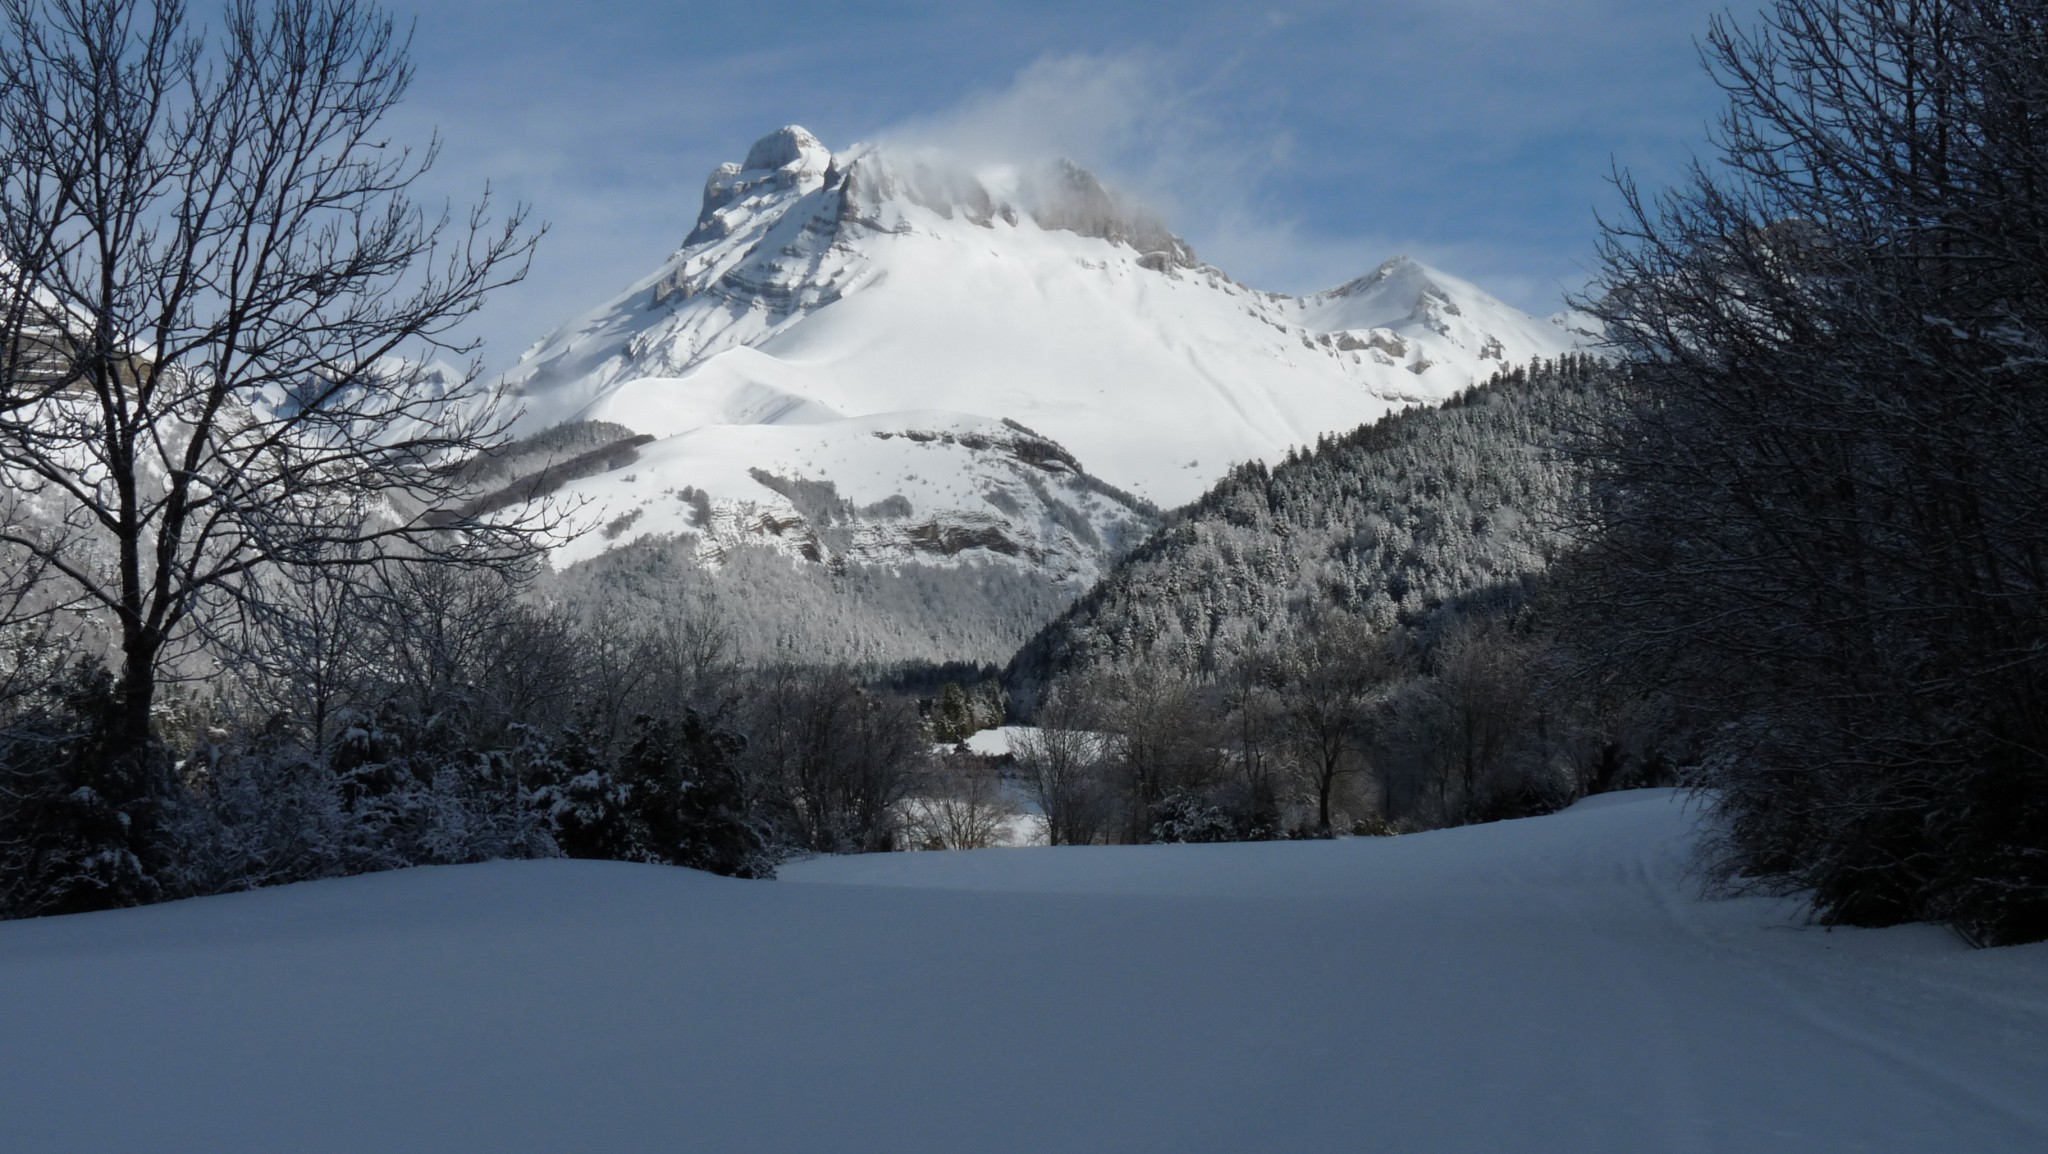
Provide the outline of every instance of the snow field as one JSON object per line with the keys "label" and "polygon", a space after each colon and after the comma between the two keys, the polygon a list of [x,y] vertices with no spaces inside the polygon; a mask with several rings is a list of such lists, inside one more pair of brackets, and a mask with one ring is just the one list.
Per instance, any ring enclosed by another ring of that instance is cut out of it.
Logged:
{"label": "snow field", "polygon": [[737,882],[668,868],[562,861],[423,869],[105,914],[0,924],[0,1148],[12,1151],[910,1150],[915,1151],[2039,1151],[2048,1143],[2048,946],[1972,953],[1939,930],[1815,931],[1767,899],[1698,901],[1685,879],[1693,819],[1669,792],[1598,797],[1556,816],[1375,841],[906,854],[798,862],[777,882]]}

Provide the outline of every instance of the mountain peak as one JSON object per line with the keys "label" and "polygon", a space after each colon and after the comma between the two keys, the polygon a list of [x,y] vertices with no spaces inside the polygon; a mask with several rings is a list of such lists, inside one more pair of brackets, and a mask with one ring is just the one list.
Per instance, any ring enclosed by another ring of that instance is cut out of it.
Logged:
{"label": "mountain peak", "polygon": [[1333,297],[1355,297],[1376,291],[1387,292],[1413,289],[1417,292],[1442,291],[1444,287],[1439,282],[1451,279],[1436,270],[1404,254],[1387,259],[1371,272],[1330,290],[1327,295]]}
{"label": "mountain peak", "polygon": [[742,164],[725,163],[714,170],[706,182],[699,216],[684,246],[725,237],[762,211],[773,211],[773,206],[791,195],[801,195],[821,185],[832,164],[832,153],[812,134],[798,125],[783,126],[753,143]]}
{"label": "mountain peak", "polygon": [[1062,158],[1039,194],[1031,212],[1042,228],[1068,231],[1130,247],[1144,255],[1161,254],[1167,262],[1186,268],[1198,265],[1192,246],[1170,231],[1157,215],[1114,194],[1092,172]]}
{"label": "mountain peak", "polygon": [[823,172],[831,157],[830,151],[817,137],[801,126],[787,125],[758,139],[750,148],[742,166],[743,170],[754,171],[788,169]]}
{"label": "mountain peak", "polygon": [[857,147],[837,156],[807,129],[791,124],[762,137],[750,147],[743,162],[722,164],[708,178],[698,219],[684,246],[720,241],[794,207],[796,199],[819,191],[833,198],[827,214],[887,232],[905,226],[904,209],[912,207],[989,228],[997,221],[1013,226],[1026,217],[1045,230],[1069,232],[1132,248],[1156,267],[1199,268],[1193,248],[1169,230],[1157,214],[1108,187],[1092,173],[1065,159],[1017,168],[1002,166],[983,170],[942,151],[892,144]]}
{"label": "mountain peak", "polygon": [[[1159,217],[1072,162],[982,163],[911,143],[889,142],[832,153],[809,132],[791,125],[769,134],[711,176],[697,226],[682,249],[604,306],[564,325],[507,376],[525,403],[525,429],[573,418],[613,421],[673,445],[673,485],[712,489],[687,463],[727,453],[780,476],[815,478],[804,458],[755,459],[784,434],[748,430],[812,427],[866,448],[881,433],[929,432],[933,413],[981,424],[1012,418],[1043,429],[1106,482],[1166,505],[1193,498],[1230,463],[1269,458],[1402,405],[1443,399],[1507,367],[1573,347],[1575,332],[1528,316],[1469,283],[1402,256],[1334,290],[1302,297],[1252,291],[1200,262]],[[918,497],[930,476],[910,468],[899,492],[961,510],[988,504],[966,480]],[[833,480],[852,493],[862,454],[836,451]],[[732,499],[759,499],[744,470],[728,476]],[[895,484],[893,456],[874,461],[875,484]]]}

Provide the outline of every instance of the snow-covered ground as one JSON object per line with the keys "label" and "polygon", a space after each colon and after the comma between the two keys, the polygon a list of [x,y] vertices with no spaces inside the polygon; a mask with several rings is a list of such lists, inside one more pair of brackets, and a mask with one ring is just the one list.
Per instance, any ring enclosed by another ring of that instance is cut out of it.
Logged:
{"label": "snow-covered ground", "polygon": [[2043,1151],[2048,1140],[2048,946],[1973,952],[1933,928],[1821,932],[1764,899],[1699,902],[1684,881],[1690,818],[1668,793],[1597,798],[1553,817],[1392,839],[1250,845],[926,853],[799,863],[779,883],[727,881],[675,869],[567,861],[424,869],[132,911],[0,925],[0,1150],[41,1151],[1571,1151]]}
{"label": "snow-covered ground", "polygon": [[970,751],[983,756],[1000,757],[1013,753],[1012,742],[1018,735],[1033,732],[1035,728],[1024,726],[1002,726],[979,731],[969,736],[964,743]]}

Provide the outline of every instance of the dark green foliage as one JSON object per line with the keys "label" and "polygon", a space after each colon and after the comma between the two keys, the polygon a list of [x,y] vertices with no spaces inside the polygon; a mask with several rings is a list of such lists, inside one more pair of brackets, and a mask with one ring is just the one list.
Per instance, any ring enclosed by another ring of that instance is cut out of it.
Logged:
{"label": "dark green foliage", "polygon": [[520,770],[540,810],[546,815],[562,853],[573,858],[608,860],[643,860],[646,838],[632,811],[631,785],[617,779],[611,765],[578,727],[566,727],[551,738],[532,729],[522,734]]}
{"label": "dark green foliage", "polygon": [[44,701],[22,712],[0,735],[0,916],[31,916],[123,907],[158,900],[165,890],[159,874],[165,863],[164,825],[181,792],[170,759],[160,746],[110,757],[110,736],[120,716],[112,677],[101,665],[81,663],[72,667]]}
{"label": "dark green foliage", "polygon": [[957,684],[948,682],[933,705],[929,720],[933,739],[939,743],[950,744],[964,740],[980,728],[976,723],[966,695]]}
{"label": "dark green foliage", "polygon": [[1247,840],[1223,808],[1209,802],[1197,793],[1176,791],[1162,798],[1151,807],[1149,840],[1158,843],[1210,843]]}
{"label": "dark green foliage", "polygon": [[971,690],[964,689],[956,682],[947,682],[927,707],[927,721],[932,740],[943,745],[963,742],[977,732],[999,726],[1003,723],[1006,707],[1006,698],[998,681],[990,679],[973,686]]}
{"label": "dark green foliage", "polygon": [[634,848],[607,856],[682,865],[731,876],[754,877],[770,875],[761,834],[745,817],[745,800],[734,761],[746,743],[734,735],[717,730],[696,713],[687,712],[679,723],[643,716],[635,720],[636,735],[619,760],[616,775],[621,819],[630,829]]}
{"label": "dark green foliage", "polygon": [[1204,789],[1175,789],[1151,806],[1148,841],[1159,843],[1212,843],[1274,840],[1283,836],[1276,800],[1268,792],[1252,789],[1239,782],[1226,780]]}

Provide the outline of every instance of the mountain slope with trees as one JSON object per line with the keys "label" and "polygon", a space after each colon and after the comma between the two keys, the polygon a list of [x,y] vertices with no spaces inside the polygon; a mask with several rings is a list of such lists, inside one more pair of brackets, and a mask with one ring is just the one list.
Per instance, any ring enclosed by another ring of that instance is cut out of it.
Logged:
{"label": "mountain slope with trees", "polygon": [[1089,665],[1159,657],[1190,667],[1213,662],[1220,648],[1251,645],[1286,632],[1293,622],[1330,609],[1351,614],[1382,633],[1484,590],[1513,590],[1544,569],[1567,543],[1561,533],[1563,508],[1578,487],[1559,450],[1566,425],[1585,409],[1598,362],[1576,355],[1505,373],[1437,407],[1409,409],[1319,443],[1270,469],[1259,463],[1239,466],[1200,499],[1172,515],[1165,526],[1018,654],[1011,674],[1022,686]]}
{"label": "mountain slope with trees", "polygon": [[1005,675],[1013,700],[1042,727],[1017,753],[1026,781],[1052,827],[1074,840],[1185,841],[1427,827],[1548,810],[1586,792],[1664,778],[1669,768],[1640,702],[1617,704],[1579,692],[1567,674],[1571,655],[1546,619],[1550,568],[1569,552],[1568,509],[1583,499],[1582,471],[1562,450],[1599,408],[1610,369],[1578,354],[1501,375],[1437,408],[1413,409],[1322,442],[1274,467],[1244,465],[1166,525],[1013,659]]}

